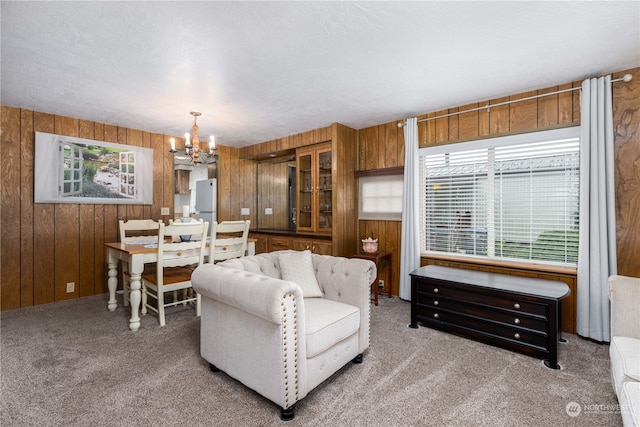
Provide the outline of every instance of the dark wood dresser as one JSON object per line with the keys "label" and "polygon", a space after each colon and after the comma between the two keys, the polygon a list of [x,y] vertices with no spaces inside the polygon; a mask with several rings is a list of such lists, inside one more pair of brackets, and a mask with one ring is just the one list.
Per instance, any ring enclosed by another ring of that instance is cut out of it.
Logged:
{"label": "dark wood dresser", "polygon": [[425,326],[543,359],[546,366],[558,370],[557,344],[560,339],[560,301],[569,295],[570,289],[564,282],[429,265],[417,269],[411,273],[412,292],[411,297],[411,328],[417,328],[419,323]]}

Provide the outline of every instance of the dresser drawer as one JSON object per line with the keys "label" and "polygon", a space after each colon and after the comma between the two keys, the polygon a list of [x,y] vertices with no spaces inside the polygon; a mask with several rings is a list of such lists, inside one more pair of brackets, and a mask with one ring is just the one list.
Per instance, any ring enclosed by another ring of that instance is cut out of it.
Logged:
{"label": "dresser drawer", "polygon": [[528,329],[508,325],[471,315],[439,309],[426,308],[421,311],[419,319],[428,325],[446,324],[448,326],[457,326],[469,331],[475,331],[498,339],[535,347],[541,350],[548,350],[548,337],[546,333],[527,330]]}
{"label": "dresser drawer", "polygon": [[481,304],[498,308],[511,310],[517,313],[526,313],[547,318],[547,305],[529,301],[524,297],[512,296],[503,292],[495,291],[478,290],[471,286],[459,286],[428,281],[422,281],[418,283],[417,293],[420,294],[426,293],[437,297],[446,297],[460,301]]}
{"label": "dresser drawer", "polygon": [[461,313],[491,320],[497,322],[502,323],[507,326],[516,326],[541,332],[546,334],[548,327],[548,322],[543,318],[539,316],[535,316],[525,313],[514,313],[509,310],[496,309],[492,306],[481,304],[462,302],[436,295],[430,294],[419,294],[417,303],[424,306],[428,306],[433,309],[438,309]]}

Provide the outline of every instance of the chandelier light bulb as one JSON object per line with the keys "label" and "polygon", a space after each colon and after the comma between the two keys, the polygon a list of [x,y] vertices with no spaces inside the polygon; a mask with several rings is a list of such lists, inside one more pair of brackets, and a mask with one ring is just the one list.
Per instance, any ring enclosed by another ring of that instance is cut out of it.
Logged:
{"label": "chandelier light bulb", "polygon": [[[186,132],[184,133],[185,143],[184,148],[176,149],[174,138],[170,138],[171,147],[170,152],[174,155],[174,159],[185,160],[194,164],[203,164],[216,163],[217,157],[215,142],[215,138],[212,134],[210,137],[209,148],[210,149],[206,150],[200,147],[200,141],[198,135],[199,127],[197,124],[197,118],[202,114],[199,112],[190,112],[193,117],[192,133]],[[184,153],[179,156],[175,153]]]}

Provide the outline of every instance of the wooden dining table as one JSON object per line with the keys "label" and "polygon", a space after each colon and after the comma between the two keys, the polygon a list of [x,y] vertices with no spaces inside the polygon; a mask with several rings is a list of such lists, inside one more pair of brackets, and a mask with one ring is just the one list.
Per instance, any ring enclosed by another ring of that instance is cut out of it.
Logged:
{"label": "wooden dining table", "polygon": [[[130,279],[130,294],[129,298],[131,310],[131,316],[129,320],[129,329],[136,332],[140,326],[141,281],[141,279],[145,264],[157,263],[157,246],[150,242],[144,242],[133,244],[126,244],[119,242],[110,242],[105,244],[106,254],[108,269],[108,279],[107,283],[109,291],[109,299],[107,303],[107,308],[111,311],[115,311],[117,307],[116,293],[118,286],[118,261],[122,261],[128,264]],[[247,242],[247,255],[255,255],[255,245],[256,239],[249,238]]]}

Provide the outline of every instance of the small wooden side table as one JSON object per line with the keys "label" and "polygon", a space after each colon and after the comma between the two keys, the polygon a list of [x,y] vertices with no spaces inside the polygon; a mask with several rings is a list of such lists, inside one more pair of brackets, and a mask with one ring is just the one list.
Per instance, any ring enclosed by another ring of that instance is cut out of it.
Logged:
{"label": "small wooden side table", "polygon": [[376,266],[377,271],[377,275],[375,280],[373,284],[374,288],[374,296],[373,300],[376,307],[378,304],[379,284],[378,286],[379,279],[380,265],[381,261],[385,261],[387,264],[387,277],[388,295],[390,299],[392,296],[392,258],[392,254],[389,252],[378,252],[374,253],[359,253],[352,256],[351,258],[356,258],[368,260],[372,261]]}

